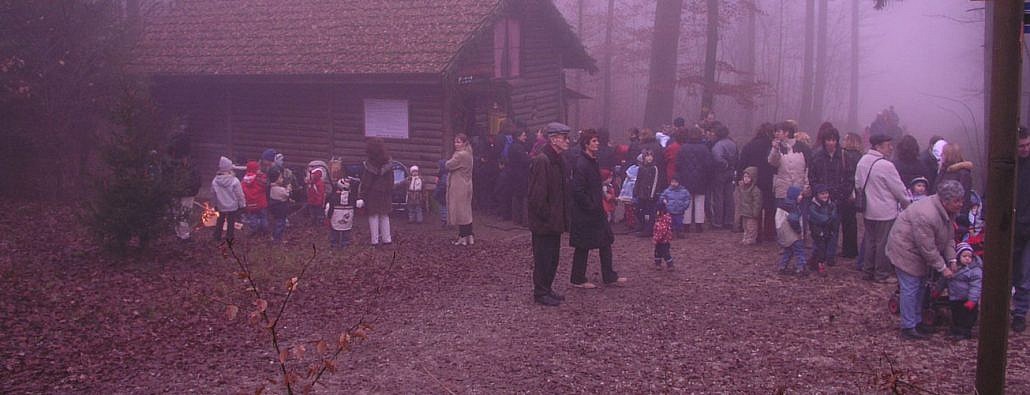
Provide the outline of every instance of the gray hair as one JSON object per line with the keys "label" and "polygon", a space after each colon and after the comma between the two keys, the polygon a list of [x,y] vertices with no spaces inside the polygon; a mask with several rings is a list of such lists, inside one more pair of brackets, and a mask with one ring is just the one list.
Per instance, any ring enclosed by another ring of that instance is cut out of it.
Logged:
{"label": "gray hair", "polygon": [[962,185],[958,181],[952,180],[943,180],[936,186],[936,193],[941,201],[948,201],[956,199],[962,199],[965,195],[965,191]]}

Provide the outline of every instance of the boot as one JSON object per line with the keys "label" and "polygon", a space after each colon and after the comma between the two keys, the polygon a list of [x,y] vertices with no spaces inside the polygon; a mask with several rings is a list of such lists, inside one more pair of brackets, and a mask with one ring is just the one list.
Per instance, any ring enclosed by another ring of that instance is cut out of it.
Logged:
{"label": "boot", "polygon": [[468,245],[474,245],[474,235],[470,235],[465,237]]}
{"label": "boot", "polygon": [[468,245],[468,241],[467,236],[463,237],[460,237],[452,243],[455,245]]}
{"label": "boot", "polygon": [[697,223],[699,224],[695,224],[696,233],[703,233],[703,224],[701,223]]}

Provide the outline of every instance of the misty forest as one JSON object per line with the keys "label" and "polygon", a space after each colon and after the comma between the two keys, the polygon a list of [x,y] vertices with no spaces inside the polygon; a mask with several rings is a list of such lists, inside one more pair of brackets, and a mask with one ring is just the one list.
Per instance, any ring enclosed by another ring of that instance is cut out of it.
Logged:
{"label": "misty forest", "polygon": [[1023,42],[1020,0],[897,0],[45,0],[0,2],[0,379],[0,393],[913,393],[1030,393],[1030,350],[1025,331],[1030,289],[1030,135],[1020,122],[1030,117],[1029,49]]}

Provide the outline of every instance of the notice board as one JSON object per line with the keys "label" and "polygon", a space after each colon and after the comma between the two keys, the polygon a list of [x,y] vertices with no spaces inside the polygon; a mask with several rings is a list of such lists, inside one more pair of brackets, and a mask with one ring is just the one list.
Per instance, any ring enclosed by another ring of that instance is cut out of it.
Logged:
{"label": "notice board", "polygon": [[409,138],[409,104],[408,100],[388,99],[364,99],[364,128],[366,137],[375,137],[397,139],[405,139]]}

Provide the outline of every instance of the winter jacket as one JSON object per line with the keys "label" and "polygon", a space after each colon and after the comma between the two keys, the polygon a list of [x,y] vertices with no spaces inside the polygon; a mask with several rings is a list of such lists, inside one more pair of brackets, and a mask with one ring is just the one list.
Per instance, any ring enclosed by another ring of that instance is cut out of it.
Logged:
{"label": "winter jacket", "polygon": [[447,203],[446,196],[447,198],[447,192],[448,174],[446,166],[446,160],[441,159],[438,164],[439,167],[438,180],[433,197],[438,204],[445,207]]}
{"label": "winter jacket", "polygon": [[979,303],[982,291],[983,272],[982,267],[982,261],[980,257],[974,256],[973,261],[970,265],[960,267],[952,278],[948,280],[948,288],[949,300],[956,301],[968,300],[975,303]]}
{"label": "winter jacket", "polygon": [[743,170],[749,167],[755,167],[757,170],[757,176],[754,181],[758,189],[764,193],[773,194],[773,179],[776,169],[769,163],[768,158],[771,142],[770,138],[763,136],[757,136],[745,145],[741,151],[738,163],[738,170],[742,175]]}
{"label": "winter jacket", "polygon": [[939,174],[937,178],[938,183],[947,180],[953,180],[958,182],[963,186],[965,193],[962,212],[967,212],[970,206],[972,190],[972,178],[971,173],[974,166],[972,162],[964,161],[950,165]]}
{"label": "winter jacket", "polygon": [[773,177],[773,186],[774,196],[778,199],[784,198],[789,187],[796,186],[803,190],[809,185],[807,163],[806,157],[807,147],[802,143],[798,142],[794,139],[789,139],[782,142],[777,146],[769,150],[768,163],[774,167],[776,171]]}
{"label": "winter jacket", "polygon": [[711,149],[714,161],[714,165],[712,171],[718,173],[731,173],[735,170],[738,160],[739,154],[737,144],[730,138],[726,137],[716,141]]}
{"label": "winter jacket", "polygon": [[576,248],[593,249],[609,246],[614,242],[614,236],[603,206],[602,180],[600,174],[600,169],[596,159],[589,156],[586,152],[582,152],[572,170],[571,185],[572,206],[570,212],[570,228],[569,245]]}
{"label": "winter jacket", "polygon": [[327,218],[329,218],[330,228],[334,230],[341,231],[352,229],[353,225],[355,201],[356,201],[355,194],[351,192],[351,185],[348,179],[344,178],[334,183],[332,190],[327,199]]}
{"label": "winter jacket", "polygon": [[664,149],[663,153],[664,157],[666,182],[671,182],[672,179],[676,178],[677,170],[677,157],[682,145],[675,141],[671,141]]}
{"label": "winter jacket", "polygon": [[232,162],[227,158],[221,156],[219,164],[219,171],[212,181],[212,189],[215,199],[215,208],[221,212],[232,212],[246,207],[246,200],[241,185],[239,181],[232,172]]}
{"label": "winter jacket", "polygon": [[947,267],[946,262],[955,258],[953,222],[936,194],[914,203],[898,215],[889,234],[885,252],[890,258],[891,263],[899,269],[913,276],[921,277],[927,275],[928,267],[941,272]]}
{"label": "winter jacket", "polygon": [[531,160],[528,151],[526,144],[515,140],[509,150],[509,159],[504,171],[508,174],[506,181],[509,185],[513,197],[525,197],[527,189],[529,168]]}
{"label": "winter jacket", "polygon": [[666,212],[658,215],[655,222],[652,235],[652,239],[655,244],[671,243],[673,236],[671,229],[672,218],[670,213]]}
{"label": "winter jacket", "polygon": [[212,182],[212,191],[215,197],[216,209],[221,212],[229,212],[238,210],[246,207],[246,200],[242,188],[238,179],[231,173],[219,173],[214,178]]}
{"label": "winter jacket", "polygon": [[666,206],[670,214],[681,215],[689,208],[691,201],[691,196],[688,190],[681,185],[676,187],[670,186],[663,191],[660,196],[661,200]]}
{"label": "winter jacket", "polygon": [[648,150],[654,153],[655,166],[657,166],[658,182],[658,191],[664,190],[668,183],[667,180],[665,154],[665,149],[658,141],[654,141],[640,144],[641,151]]}
{"label": "winter jacket", "polygon": [[905,208],[910,204],[906,192],[907,188],[901,182],[897,170],[889,160],[876,160],[883,158],[883,154],[875,150],[869,150],[861,159],[856,167],[855,180],[855,189],[861,189],[866,182],[867,174],[869,179],[868,184],[865,189],[866,207],[863,215],[866,220],[887,221],[895,219],[898,215],[898,206]]}
{"label": "winter jacket", "polygon": [[256,213],[268,207],[268,194],[266,193],[268,186],[267,176],[259,170],[252,171],[248,170],[242,181],[242,186],[247,204],[245,209],[249,213]]}
{"label": "winter jacket", "polygon": [[932,153],[933,148],[932,146],[920,152],[918,159],[922,163],[923,169],[926,173],[925,177],[928,179],[929,183],[927,190],[931,191],[935,190],[936,184],[936,179],[939,168],[938,158]]}
{"label": "winter jacket", "polygon": [[735,211],[740,217],[755,218],[760,218],[762,209],[762,192],[757,186],[755,181],[758,171],[756,167],[749,167],[744,169],[744,173],[750,174],[752,179],[751,184],[745,185],[742,182],[737,185],[734,195],[735,203]]}
{"label": "winter jacket", "polygon": [[[931,178],[929,172],[921,161],[917,160],[906,160],[895,159],[893,162],[903,184],[907,187],[912,180],[918,177],[924,177],[929,181]],[[928,188],[928,194],[930,191]]]}
{"label": "winter jacket", "polygon": [[659,185],[659,180],[658,167],[654,164],[650,165],[642,165],[638,166],[637,174],[634,186],[633,195],[636,200],[652,200],[659,196],[661,192]]}
{"label": "winter jacket", "polygon": [[569,188],[567,184],[567,172],[565,164],[561,157],[552,146],[547,145],[532,160],[529,174],[527,199],[529,228],[532,233],[542,235],[559,235],[567,230],[569,225]]}
{"label": "winter jacket", "polygon": [[702,195],[706,194],[713,170],[715,168],[714,159],[711,152],[705,144],[699,140],[688,140],[687,144],[681,147],[676,159],[677,165],[677,176],[680,183],[683,186],[693,195]]}
{"label": "winter jacket", "polygon": [[777,235],[777,240],[780,246],[785,248],[791,246],[794,242],[803,241],[802,236],[805,224],[801,205],[796,200],[798,194],[801,194],[799,189],[794,193],[790,193],[784,198],[779,201],[775,216],[775,224]]}
{"label": "winter jacket", "polygon": [[829,155],[825,150],[820,148],[812,154],[812,163],[808,166],[809,176],[809,184],[813,186],[820,185],[825,185],[829,190],[832,201],[839,204],[850,199],[854,190],[854,178],[855,170],[847,160],[842,149],[838,148],[833,156]]}
{"label": "winter jacket", "polygon": [[806,208],[806,219],[813,238],[824,239],[836,235],[840,225],[840,218],[838,214],[837,205],[831,200],[824,203],[819,201],[817,198],[812,198]]}
{"label": "winter jacket", "polygon": [[392,194],[394,186],[394,179],[392,168],[392,164],[389,162],[377,166],[366,161],[364,161],[359,190],[359,199],[364,200],[364,206],[369,215],[378,215],[389,214],[392,210]]}
{"label": "winter jacket", "polygon": [[474,155],[469,149],[455,151],[450,159],[445,162],[445,166],[448,172],[447,179],[447,190],[448,224],[453,225],[467,225],[473,222],[472,204],[473,196],[473,187]]}
{"label": "winter jacket", "polygon": [[317,206],[321,206],[324,204],[326,195],[326,183],[325,176],[327,172],[327,168],[323,167],[319,167],[310,171],[306,180],[306,200],[308,205]]}
{"label": "winter jacket", "polygon": [[415,180],[414,176],[407,176],[404,181],[405,194],[406,198],[406,204],[411,205],[424,206],[426,202],[427,189],[426,188],[425,179],[420,176],[416,184],[421,184],[417,189],[413,189],[412,185]]}

